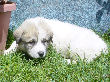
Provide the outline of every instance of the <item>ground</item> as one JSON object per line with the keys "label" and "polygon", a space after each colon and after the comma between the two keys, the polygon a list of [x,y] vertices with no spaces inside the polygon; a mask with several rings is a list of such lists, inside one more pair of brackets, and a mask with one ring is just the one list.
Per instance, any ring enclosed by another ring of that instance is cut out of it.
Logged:
{"label": "ground", "polygon": [[[18,52],[11,54],[10,54],[6,56],[0,55],[0,81],[10,81],[14,82],[19,81],[28,81],[45,82],[60,82],[58,81],[65,82],[78,82],[78,81],[82,82],[82,81],[86,82],[91,81],[89,82],[98,81],[102,81],[109,82],[110,80],[110,51],[107,55],[103,54],[100,57],[93,61],[89,63],[84,62],[79,59],[79,61],[75,64],[67,64],[67,62],[64,62],[64,58],[61,57],[60,54],[56,53],[56,51],[50,46],[48,50],[47,56],[45,58],[41,59],[30,59],[24,55],[23,54],[22,52]],[[7,43],[7,47],[9,46],[14,39],[12,33],[13,32],[9,30],[8,40]],[[108,32],[104,34],[103,33],[102,37],[108,44],[109,45],[110,45],[109,40],[110,42],[110,38],[109,34],[110,32]]]}

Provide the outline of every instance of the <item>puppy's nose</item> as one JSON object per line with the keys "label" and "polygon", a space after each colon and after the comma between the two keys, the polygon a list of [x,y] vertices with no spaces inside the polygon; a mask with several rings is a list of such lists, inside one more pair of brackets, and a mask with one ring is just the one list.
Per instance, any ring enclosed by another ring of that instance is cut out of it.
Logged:
{"label": "puppy's nose", "polygon": [[43,51],[39,51],[38,53],[40,57],[43,57],[44,53]]}

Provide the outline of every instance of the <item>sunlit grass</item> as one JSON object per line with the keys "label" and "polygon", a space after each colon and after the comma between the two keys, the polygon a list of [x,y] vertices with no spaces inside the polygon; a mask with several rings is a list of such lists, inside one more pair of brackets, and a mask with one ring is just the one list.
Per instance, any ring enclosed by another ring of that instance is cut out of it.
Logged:
{"label": "sunlit grass", "polygon": [[[28,59],[22,52],[18,52],[11,54],[10,54],[6,56],[0,55],[0,81],[4,81],[5,82],[9,81],[14,82],[21,81],[21,82],[25,81],[48,82],[82,82],[89,82],[87,81],[93,82],[97,81],[108,82],[110,81],[110,52],[106,55],[103,54],[98,58],[90,63],[87,63],[80,60],[75,64],[67,64],[64,60],[60,55],[61,54],[56,53],[56,51],[50,46],[48,50],[48,52],[45,58],[41,59]],[[12,30],[11,32],[10,30],[7,43],[9,46],[14,39],[12,34]],[[109,43],[108,41],[110,41],[109,33],[102,36]],[[104,36],[106,35],[106,37]]]}

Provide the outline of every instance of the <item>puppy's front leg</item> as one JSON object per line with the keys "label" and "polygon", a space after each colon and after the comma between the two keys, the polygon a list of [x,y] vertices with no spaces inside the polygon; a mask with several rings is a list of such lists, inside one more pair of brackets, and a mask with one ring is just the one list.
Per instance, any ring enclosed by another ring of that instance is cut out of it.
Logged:
{"label": "puppy's front leg", "polygon": [[18,48],[18,44],[16,42],[15,40],[7,50],[4,50],[4,55],[6,55],[16,52]]}

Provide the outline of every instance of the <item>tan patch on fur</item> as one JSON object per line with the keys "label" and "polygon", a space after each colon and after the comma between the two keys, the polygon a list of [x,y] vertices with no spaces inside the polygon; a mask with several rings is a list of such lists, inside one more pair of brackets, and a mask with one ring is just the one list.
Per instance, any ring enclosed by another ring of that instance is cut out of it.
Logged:
{"label": "tan patch on fur", "polygon": [[14,35],[17,41],[18,40],[21,38],[22,38],[22,40],[27,42],[29,42],[27,41],[31,39],[29,38],[36,37],[36,40],[38,35],[37,29],[34,23],[30,21],[25,21],[20,27],[15,30]]}
{"label": "tan patch on fur", "polygon": [[45,22],[46,21],[42,19],[38,22],[38,26],[39,26],[45,30],[49,36],[53,36],[53,34],[51,30],[49,28],[51,27]]}

